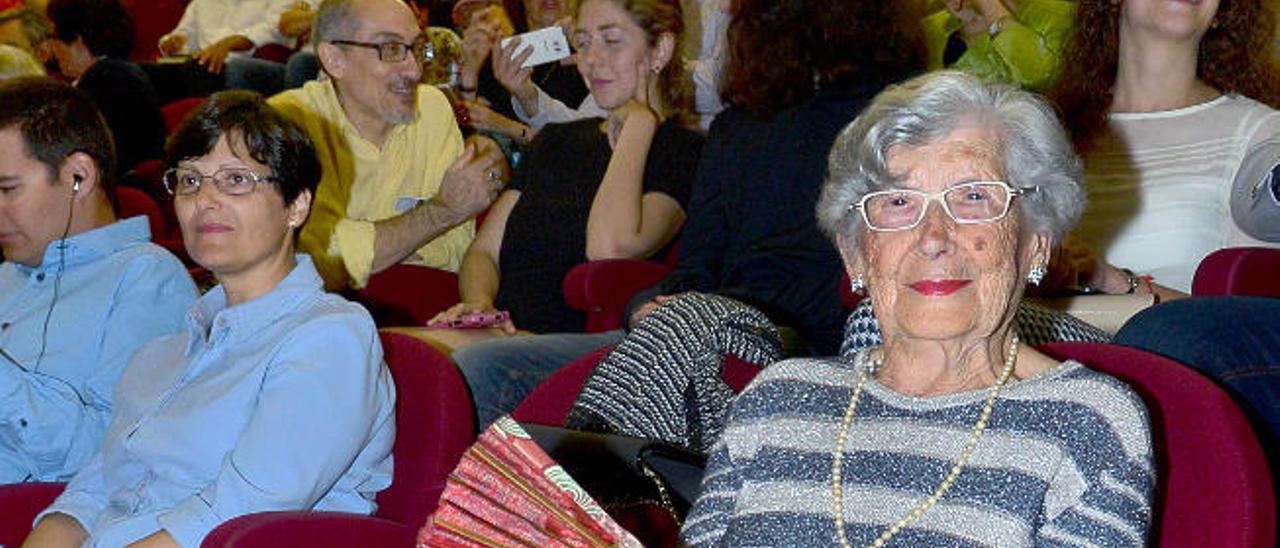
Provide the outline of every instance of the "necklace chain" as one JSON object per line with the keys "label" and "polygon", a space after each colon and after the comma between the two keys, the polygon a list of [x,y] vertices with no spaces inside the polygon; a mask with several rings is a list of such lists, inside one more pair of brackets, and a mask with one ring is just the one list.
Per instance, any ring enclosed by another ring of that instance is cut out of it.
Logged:
{"label": "necklace chain", "polygon": [[[997,399],[1013,370],[1016,360],[1019,339],[1014,332],[1003,367],[996,382],[991,388],[978,420],[974,425],[964,446],[947,475],[932,493],[918,503],[903,517],[882,532],[870,545],[877,548],[884,545],[903,529],[920,518],[927,510],[931,508],[952,485],[975,449],[978,441],[985,429]],[[845,532],[842,481],[842,463],[849,427],[854,417],[861,393],[870,375],[881,363],[868,367],[863,367],[837,433],[831,472],[831,488],[833,499],[833,516],[837,540],[841,548],[851,548]]]}

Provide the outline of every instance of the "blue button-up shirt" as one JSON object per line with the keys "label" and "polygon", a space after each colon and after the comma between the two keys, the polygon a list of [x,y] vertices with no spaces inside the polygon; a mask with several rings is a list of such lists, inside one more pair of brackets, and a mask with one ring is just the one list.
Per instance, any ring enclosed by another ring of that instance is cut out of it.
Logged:
{"label": "blue button-up shirt", "polygon": [[51,243],[37,268],[9,261],[0,265],[0,386],[0,484],[31,480],[64,481],[76,472],[97,449],[111,417],[113,388],[130,355],[150,339],[181,330],[185,311],[198,295],[185,267],[167,251],[151,243],[146,217],[135,217],[83,232]]}
{"label": "blue button-up shirt", "polygon": [[76,518],[89,534],[88,546],[119,547],[164,529],[183,546],[197,546],[217,524],[243,514],[270,510],[307,509],[372,513],[375,493],[391,484],[395,392],[372,319],[363,308],[322,290],[322,282],[309,257],[300,254],[292,272],[267,294],[228,308],[222,286],[215,287],[189,310],[186,331],[152,341],[133,356],[116,389],[116,410],[100,450],[69,484],[66,490],[42,515],[57,511]]}

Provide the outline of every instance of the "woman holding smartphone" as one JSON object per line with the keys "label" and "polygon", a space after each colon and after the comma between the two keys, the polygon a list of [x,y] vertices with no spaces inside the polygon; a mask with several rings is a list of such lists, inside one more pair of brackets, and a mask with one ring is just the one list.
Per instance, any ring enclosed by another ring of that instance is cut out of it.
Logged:
{"label": "woman holding smartphone", "polygon": [[[561,280],[574,265],[589,260],[650,257],[662,251],[680,230],[703,139],[689,128],[691,105],[688,78],[674,58],[683,24],[676,0],[587,0],[580,5],[572,43],[578,54],[578,69],[596,101],[609,112],[609,117],[548,126],[540,133],[507,189],[498,197],[465,256],[459,274],[460,303],[437,316],[433,322],[457,320],[465,315],[501,309],[510,311],[510,320],[496,327],[479,330],[426,329],[414,333],[455,350],[479,340],[516,335],[520,330],[536,333],[582,331],[585,317],[562,302]],[[483,359],[474,364],[455,356],[470,382],[484,377]],[[602,335],[600,345],[617,339],[617,334]],[[484,391],[471,382],[477,397]]]}

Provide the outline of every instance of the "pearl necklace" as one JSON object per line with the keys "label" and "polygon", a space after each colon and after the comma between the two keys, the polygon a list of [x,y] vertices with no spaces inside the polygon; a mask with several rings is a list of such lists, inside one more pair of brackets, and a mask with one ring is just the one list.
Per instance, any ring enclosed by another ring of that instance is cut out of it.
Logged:
{"label": "pearl necklace", "polygon": [[[918,519],[939,500],[942,495],[951,487],[974,450],[977,442],[984,431],[998,397],[1014,368],[1019,340],[1015,332],[1012,338],[1004,366],[996,382],[991,388],[982,410],[980,417],[973,427],[966,443],[947,475],[934,491],[894,524],[884,531],[871,543],[871,547],[881,547],[904,528]],[[831,474],[834,520],[837,541],[842,548],[851,548],[845,530],[842,484],[842,461],[849,427],[853,419],[861,393],[869,377],[883,362],[882,358],[876,364],[864,368],[860,374],[836,437]]]}

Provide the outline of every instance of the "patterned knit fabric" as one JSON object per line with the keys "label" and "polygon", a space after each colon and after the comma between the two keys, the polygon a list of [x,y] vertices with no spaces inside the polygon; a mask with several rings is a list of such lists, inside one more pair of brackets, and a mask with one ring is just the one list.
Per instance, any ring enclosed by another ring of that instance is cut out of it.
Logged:
{"label": "patterned knit fabric", "polygon": [[[1023,300],[1014,319],[1014,327],[1023,343],[1032,346],[1051,342],[1070,341],[1107,342],[1110,338],[1105,332],[1071,315]],[[863,349],[879,346],[882,342],[878,325],[869,299],[863,299],[850,315],[845,325],[844,336],[840,351],[841,356],[851,357]]]}
{"label": "patterned knit fabric", "polygon": [[705,453],[717,439],[734,393],[720,376],[724,355],[731,354],[756,364],[771,364],[781,358],[782,344],[778,331],[762,312],[732,299],[704,293],[686,292],[649,313],[623,341],[599,363],[585,384],[566,420],[566,427],[620,433],[676,443]]}
{"label": "patterned knit fabric", "polygon": [[[763,313],[736,300],[704,293],[686,292],[651,313],[611,352],[603,358],[586,382],[565,423],[570,428],[617,433],[666,441],[707,453],[723,428],[728,406],[735,394],[720,376],[724,355],[732,355],[765,367],[783,358],[778,331]],[[1025,344],[1035,345],[1055,341],[1107,341],[1107,334],[1067,314],[1023,302],[1015,318],[1015,327]],[[841,355],[848,356],[881,343],[879,328],[868,299],[864,299],[847,320]]]}
{"label": "patterned knit fabric", "polygon": [[[1122,382],[1070,361],[1030,379],[1010,382],[1001,393],[987,427],[966,467],[938,503],[887,543],[891,546],[1025,546],[1029,545],[1140,546],[1145,542],[1151,516],[1150,502],[1155,476],[1145,408],[1137,396]],[[804,359],[782,361],[767,369],[734,401],[723,436],[712,450],[700,496],[685,524],[683,536],[692,546],[830,546],[836,543],[832,509],[831,468],[835,439],[859,372],[867,363],[864,352],[853,360],[831,361]],[[862,392],[843,457],[844,520],[848,539],[854,546],[866,546],[937,487],[961,451],[988,395],[988,389],[931,397],[900,395],[870,378]]]}

